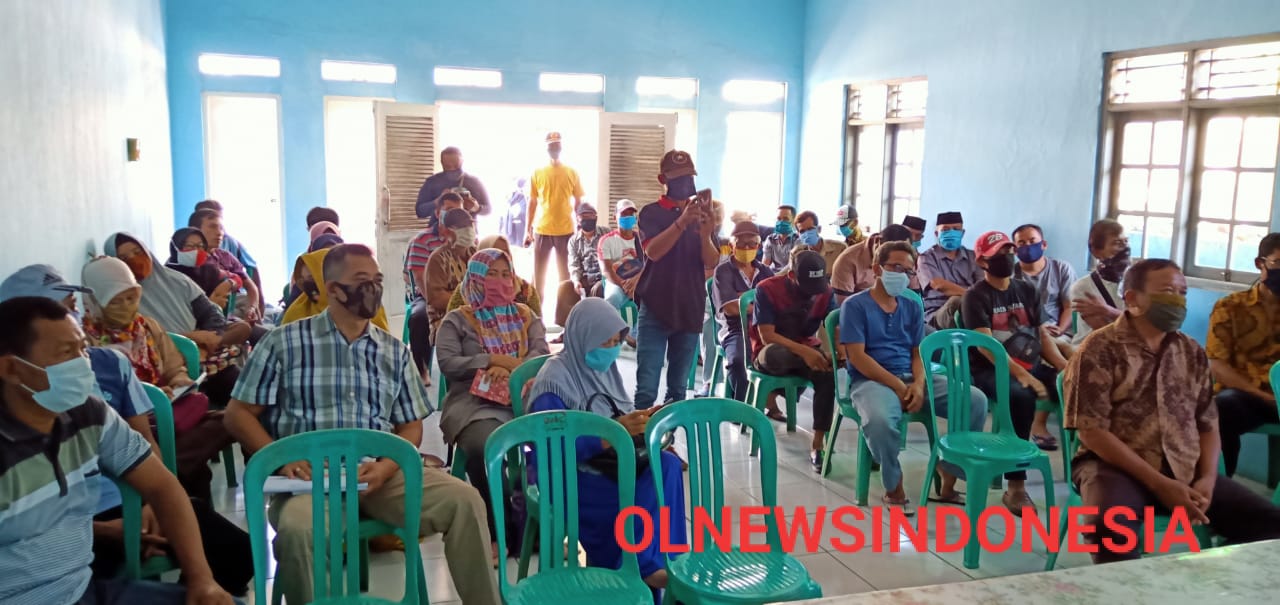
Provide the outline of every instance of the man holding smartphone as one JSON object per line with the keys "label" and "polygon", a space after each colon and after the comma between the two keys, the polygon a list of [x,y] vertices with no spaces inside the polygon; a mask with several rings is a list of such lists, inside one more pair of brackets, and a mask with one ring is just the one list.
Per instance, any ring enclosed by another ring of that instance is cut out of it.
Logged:
{"label": "man holding smartphone", "polygon": [[666,194],[655,203],[646,206],[639,212],[638,227],[644,238],[643,247],[648,261],[636,288],[635,299],[640,309],[636,329],[638,367],[635,403],[637,409],[648,409],[655,404],[663,364],[667,365],[667,382],[666,402],[685,399],[687,377],[695,356],[699,336],[702,331],[706,272],[714,268],[720,259],[711,207],[710,189],[697,190],[694,179],[697,173],[690,154],[672,149],[661,160],[658,179],[666,188]]}

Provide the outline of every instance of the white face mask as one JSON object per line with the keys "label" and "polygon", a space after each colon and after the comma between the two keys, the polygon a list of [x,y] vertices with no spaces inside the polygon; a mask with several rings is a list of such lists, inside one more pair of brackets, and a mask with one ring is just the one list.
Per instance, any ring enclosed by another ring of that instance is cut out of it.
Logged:
{"label": "white face mask", "polygon": [[179,251],[176,256],[179,264],[186,267],[191,267],[193,268],[198,266],[199,255],[201,251],[197,250],[191,250],[189,251]]}
{"label": "white face mask", "polygon": [[453,232],[455,236],[455,246],[465,248],[473,247],[476,241],[476,232],[474,227],[468,227],[466,228],[454,229]]}
{"label": "white face mask", "polygon": [[96,387],[96,379],[89,358],[83,354],[67,361],[44,368],[36,365],[20,357],[16,357],[27,365],[45,372],[49,385],[49,389],[38,392],[25,385],[20,385],[29,392],[37,404],[54,413],[60,414],[85,403]]}

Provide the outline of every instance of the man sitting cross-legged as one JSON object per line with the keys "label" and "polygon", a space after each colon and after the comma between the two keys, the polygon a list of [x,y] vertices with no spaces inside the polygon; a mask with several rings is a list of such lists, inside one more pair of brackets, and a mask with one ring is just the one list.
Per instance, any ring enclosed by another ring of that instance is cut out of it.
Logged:
{"label": "man sitting cross-legged", "polygon": [[1175,262],[1150,258],[1132,265],[1123,279],[1126,310],[1118,320],[1093,332],[1069,363],[1064,381],[1065,424],[1078,430],[1080,445],[1071,470],[1085,507],[1096,507],[1100,514],[1090,522],[1098,530],[1089,537],[1099,548],[1092,558],[1096,564],[1140,557],[1141,548],[1122,551],[1114,546],[1128,540],[1102,521],[1110,509],[1123,506],[1136,513],[1136,518],[1117,515],[1114,519],[1135,532],[1130,536],[1141,536],[1142,508],[1151,505],[1163,512],[1182,507],[1191,523],[1205,523],[1231,543],[1280,538],[1280,510],[1232,479],[1218,474],[1218,412],[1214,402],[1207,355],[1195,340],[1178,330],[1186,314],[1186,279]]}
{"label": "man sitting cross-legged", "polygon": [[[337,428],[361,428],[393,432],[418,447],[422,436],[422,419],[431,413],[425,388],[409,352],[397,338],[370,323],[381,305],[383,277],[370,249],[362,245],[344,244],[331,249],[324,261],[323,275],[328,291],[328,310],[271,331],[254,350],[236,386],[225,417],[228,429],[249,453],[261,450],[274,440],[298,433]],[[438,469],[424,467],[421,521],[422,534],[442,533],[453,581],[463,602],[485,605],[498,602],[495,583],[490,573],[489,538],[483,501],[474,488]],[[273,545],[278,566],[276,579],[289,603],[307,603],[313,600],[313,527],[311,495],[278,496],[271,501],[269,518],[277,532]],[[358,481],[369,483],[359,502],[362,514],[394,524],[404,521],[404,478],[392,460],[361,463]],[[312,470],[305,461],[285,465],[279,472],[293,478],[310,479]]]}
{"label": "man sitting cross-legged", "polygon": [[[850,396],[862,420],[862,429],[874,460],[881,465],[881,477],[886,491],[882,503],[887,507],[901,507],[907,516],[915,513],[904,489],[902,471],[898,460],[903,413],[916,413],[926,405],[925,373],[919,347],[924,337],[924,318],[921,304],[904,295],[915,273],[917,254],[913,246],[904,240],[881,244],[875,252],[873,267],[876,279],[872,287],[846,299],[841,308],[839,341],[848,360],[851,379]],[[985,421],[987,398],[978,388],[970,386],[970,430],[981,431]],[[964,501],[955,489],[956,476],[947,470],[945,461],[940,469],[942,484],[937,501],[961,505]],[[939,417],[947,417],[947,378],[941,373],[933,373],[932,380],[935,409]]]}

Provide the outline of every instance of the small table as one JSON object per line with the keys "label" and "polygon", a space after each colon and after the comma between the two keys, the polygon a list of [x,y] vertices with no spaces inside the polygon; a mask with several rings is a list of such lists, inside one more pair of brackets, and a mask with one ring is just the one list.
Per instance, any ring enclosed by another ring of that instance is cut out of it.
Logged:
{"label": "small table", "polygon": [[1132,561],[947,584],[888,590],[793,602],[797,604],[827,605],[864,604],[902,604],[921,605],[980,604],[1143,605],[1170,605],[1180,603],[1259,603],[1280,601],[1280,573],[1276,573],[1276,562],[1280,560],[1280,539],[1218,548],[1195,553],[1161,556]]}

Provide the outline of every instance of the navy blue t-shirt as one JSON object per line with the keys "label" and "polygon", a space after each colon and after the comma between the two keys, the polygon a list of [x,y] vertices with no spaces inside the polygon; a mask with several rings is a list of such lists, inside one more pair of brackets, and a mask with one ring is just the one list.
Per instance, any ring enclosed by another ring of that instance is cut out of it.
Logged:
{"label": "navy blue t-shirt", "polygon": [[[864,290],[846,299],[841,307],[839,340],[841,344],[864,344],[866,353],[887,371],[897,376],[910,374],[912,370],[912,350],[920,345],[924,336],[923,308],[913,299],[903,296],[897,296],[898,307],[891,313],[886,313],[872,297],[870,290]],[[853,381],[867,380],[849,363],[848,370]]]}
{"label": "navy blue t-shirt", "polygon": [[[649,257],[636,289],[635,301],[646,306],[670,330],[698,334],[702,329],[706,295],[701,236],[697,225],[691,225],[681,235],[674,246],[659,260]],[[672,201],[664,198],[643,207],[638,214],[638,228],[645,238],[644,245],[647,251],[649,241],[673,225],[682,212]]]}

